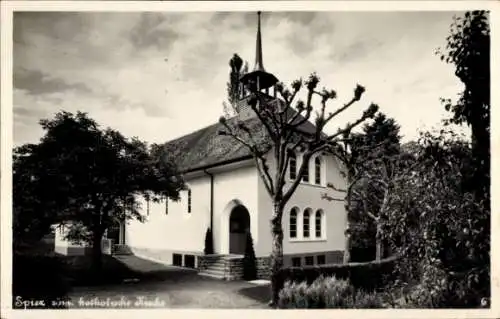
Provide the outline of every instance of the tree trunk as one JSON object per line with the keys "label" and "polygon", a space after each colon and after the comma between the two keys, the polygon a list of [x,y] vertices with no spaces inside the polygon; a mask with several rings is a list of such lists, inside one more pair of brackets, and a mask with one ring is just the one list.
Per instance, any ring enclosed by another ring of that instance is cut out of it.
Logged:
{"label": "tree trunk", "polygon": [[383,257],[383,253],[384,253],[383,249],[382,232],[381,226],[380,223],[377,223],[376,238],[376,258],[375,256],[376,261],[380,261]]}
{"label": "tree trunk", "polygon": [[350,254],[351,234],[351,227],[349,219],[350,199],[350,191],[346,196],[345,204],[344,206],[347,213],[346,227],[345,232],[345,245],[343,258],[343,262],[344,264],[348,264],[349,263],[351,258]]}
{"label": "tree trunk", "polygon": [[269,304],[272,307],[277,307],[278,303],[280,287],[281,283],[280,284],[279,272],[283,266],[283,231],[281,222],[282,218],[283,209],[276,205],[274,209],[274,213],[270,223],[271,228],[272,240],[272,251],[270,257],[271,283],[271,300]]}
{"label": "tree trunk", "polygon": [[98,230],[94,230],[96,231],[93,231],[92,250],[92,269],[93,273],[97,278],[100,274],[102,269],[102,242],[103,232]]}
{"label": "tree trunk", "polygon": [[348,264],[350,261],[350,243],[351,241],[350,228],[348,228],[346,229],[345,240],[345,245],[343,258],[343,262],[344,264]]}

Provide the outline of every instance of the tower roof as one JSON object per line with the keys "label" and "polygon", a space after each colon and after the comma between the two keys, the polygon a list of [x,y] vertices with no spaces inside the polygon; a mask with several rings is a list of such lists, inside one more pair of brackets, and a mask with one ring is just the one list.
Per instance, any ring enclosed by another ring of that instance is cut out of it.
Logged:
{"label": "tower roof", "polygon": [[258,18],[257,25],[256,50],[255,65],[253,71],[242,76],[240,80],[242,82],[253,90],[256,89],[257,83],[259,88],[259,89],[263,89],[268,88],[272,86],[278,82],[278,79],[272,74],[265,71],[263,60],[262,47],[261,20],[261,13],[259,10],[257,13]]}
{"label": "tower roof", "polygon": [[260,71],[265,72],[265,69],[263,63],[262,45],[261,32],[261,12],[259,11],[257,12],[258,18],[257,32],[256,43],[256,53],[254,71]]}

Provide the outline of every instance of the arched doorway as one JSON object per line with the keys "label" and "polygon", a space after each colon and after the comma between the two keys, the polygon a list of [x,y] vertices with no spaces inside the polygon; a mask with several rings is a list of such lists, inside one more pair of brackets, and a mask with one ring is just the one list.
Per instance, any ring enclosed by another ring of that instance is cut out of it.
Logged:
{"label": "arched doorway", "polygon": [[250,215],[247,209],[242,205],[236,205],[231,211],[229,221],[229,254],[245,254],[246,239],[247,233],[250,232]]}

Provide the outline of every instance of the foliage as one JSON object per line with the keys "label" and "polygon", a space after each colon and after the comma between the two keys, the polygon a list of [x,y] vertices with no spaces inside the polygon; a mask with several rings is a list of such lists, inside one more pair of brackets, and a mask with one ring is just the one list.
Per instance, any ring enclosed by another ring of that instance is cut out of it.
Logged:
{"label": "foliage", "polygon": [[449,99],[443,99],[445,109],[451,112],[452,116],[446,123],[459,124],[466,124],[471,127],[472,139],[472,151],[476,167],[472,190],[480,198],[485,198],[489,207],[490,155],[490,41],[489,13],[485,11],[466,12],[463,17],[455,17],[448,38],[445,52],[437,51],[442,60],[455,65],[455,74],[465,86],[463,91],[458,101],[454,103]]}
{"label": "foliage", "polygon": [[91,119],[84,113],[79,112],[75,115],[67,112],[59,112],[53,119],[39,121],[45,133],[39,143],[24,145],[14,150],[13,178],[14,184],[14,242],[37,239],[29,232],[34,228],[38,229],[37,236],[43,233],[49,224],[70,222],[70,227],[76,227],[69,231],[72,240],[82,240],[92,243],[96,266],[99,267],[100,261],[102,236],[107,228],[117,221],[133,218],[142,221],[145,217],[138,212],[140,207],[136,197],[141,195],[157,200],[168,196],[177,200],[179,191],[183,185],[182,180],[176,174],[175,167],[162,158],[159,147],[154,146],[150,148],[144,143],[135,138],[128,139],[115,130],[109,129],[102,130],[95,121]]}
{"label": "foliage", "polygon": [[229,62],[230,70],[229,80],[227,83],[227,89],[228,103],[224,102],[224,112],[226,117],[230,117],[236,113],[237,113],[237,104],[239,100],[241,89],[239,80],[242,75],[248,72],[248,63],[243,61],[239,55],[235,53]]}
{"label": "foliage", "polygon": [[[398,252],[404,256],[399,264],[400,273],[413,274],[412,278],[404,278],[408,281],[417,280],[426,290],[433,291],[429,287],[444,281],[447,288],[439,289],[438,295],[454,291],[458,296],[442,298],[448,303],[477,306],[481,298],[489,296],[489,217],[490,213],[477,201],[472,193],[466,192],[467,177],[474,171],[470,146],[449,132],[449,136],[442,130],[438,136],[428,133],[422,134],[419,151],[416,159],[421,165],[408,176],[398,180],[397,191],[391,194],[389,216],[385,221],[387,231],[384,235]],[[424,298],[430,306],[446,306],[443,301]],[[426,303],[418,299],[417,304]]]}
{"label": "foliage", "polygon": [[212,254],[214,253],[213,240],[213,235],[211,229],[212,228],[207,228],[205,239],[205,243],[204,254],[207,255]]}
{"label": "foliage", "polygon": [[255,253],[253,245],[253,240],[250,232],[248,232],[246,239],[246,245],[245,252],[243,260],[243,280],[253,280],[257,279],[257,265]]}
{"label": "foliage", "polygon": [[321,276],[309,285],[305,282],[298,283],[294,282],[286,282],[284,288],[280,291],[279,300],[279,307],[282,308],[383,308],[383,301],[380,295],[374,292],[368,293],[362,290],[357,290],[350,284],[348,280],[338,279],[334,276],[330,277],[325,277]]}

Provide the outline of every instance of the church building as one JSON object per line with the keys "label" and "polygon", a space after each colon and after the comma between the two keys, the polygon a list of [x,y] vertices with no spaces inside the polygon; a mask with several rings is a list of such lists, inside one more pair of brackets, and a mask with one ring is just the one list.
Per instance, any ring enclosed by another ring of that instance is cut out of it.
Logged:
{"label": "church building", "polygon": [[[271,243],[270,218],[274,208],[249,151],[242,145],[230,137],[217,134],[224,127],[219,122],[164,144],[166,151],[174,159],[183,173],[188,189],[182,192],[180,202],[169,201],[160,203],[144,203],[143,207],[148,210],[146,223],[130,221],[126,227],[125,242],[136,254],[153,258],[170,264],[198,267],[197,257],[203,256],[206,232],[209,227],[212,231],[215,255],[239,257],[245,252],[246,232],[251,232],[256,256],[266,258],[271,254]],[[282,222],[284,233],[283,245],[285,266],[310,265],[341,262],[345,243],[344,233],[347,214],[342,202],[332,202],[322,199],[321,194],[327,191],[326,185],[329,181],[337,185],[345,185],[339,162],[332,155],[320,154],[312,158],[305,176],[297,176],[298,168],[301,164],[301,153],[291,159],[287,176],[289,181],[301,177],[302,181],[286,206]],[[276,100],[275,85],[279,82],[275,76],[264,69],[262,47],[260,12],[258,17],[255,66],[252,72],[245,74],[241,79],[242,86],[259,85],[258,90],[271,101]],[[260,123],[252,109],[248,106],[247,97],[242,94],[237,116],[248,123],[248,127],[256,128]],[[314,125],[308,121],[300,129],[314,133]],[[272,170],[273,156],[271,151],[266,156]]]}
{"label": "church building", "polygon": [[[231,271],[231,265],[238,265],[245,251],[247,232],[251,233],[256,256],[264,269],[271,251],[272,240],[270,222],[273,206],[250,153],[244,146],[230,137],[217,134],[224,126],[218,122],[164,144],[165,152],[171,157],[183,174],[188,189],[181,192],[180,201],[165,200],[159,203],[142,201],[142,214],[147,217],[144,223],[132,220],[122,224],[113,241],[117,247],[124,247],[137,256],[176,266],[198,268],[200,273],[226,279],[237,278],[239,273]],[[326,185],[330,182],[339,186],[345,185],[339,162],[330,154],[317,154],[308,164],[308,169],[303,176],[297,176],[302,159],[298,152],[290,161],[287,176],[287,183],[301,177],[301,182],[285,208],[282,223],[284,233],[283,246],[285,266],[313,265],[342,262],[347,214],[342,202],[324,200],[321,195],[327,191]],[[242,120],[253,130],[262,131],[263,126],[252,109],[248,105],[248,97],[242,92],[256,90],[272,105],[277,101],[275,86],[279,81],[274,75],[266,71],[263,63],[260,12],[258,15],[255,68],[241,77],[241,84],[249,90],[242,90],[235,117],[227,121]],[[207,256],[204,252],[207,229],[211,229],[213,238],[214,254]],[[315,126],[307,120],[299,129],[306,133],[315,133]],[[274,159],[272,150],[265,155],[273,176]],[[258,275],[265,278],[265,270]]]}

